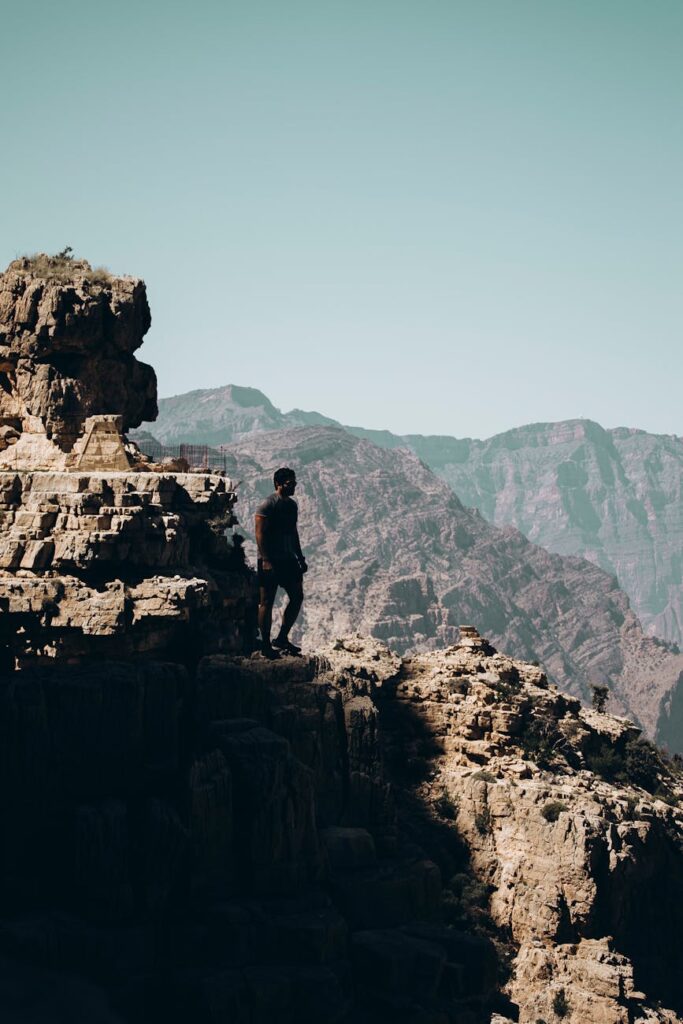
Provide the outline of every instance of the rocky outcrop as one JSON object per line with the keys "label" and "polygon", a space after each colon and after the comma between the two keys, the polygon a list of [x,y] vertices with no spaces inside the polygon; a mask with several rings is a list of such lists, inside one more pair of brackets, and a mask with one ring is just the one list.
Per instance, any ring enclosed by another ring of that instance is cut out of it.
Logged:
{"label": "rocky outcrop", "polygon": [[61,452],[70,451],[83,430],[86,417],[95,414],[121,415],[124,430],[156,415],[156,379],[153,369],[135,358],[134,353],[140,346],[151,322],[144,281],[93,271],[87,261],[44,256],[14,260],[0,277],[0,464],[13,465],[29,455],[23,449],[40,447],[43,466],[50,456],[58,462]]}
{"label": "rocky outcrop", "polygon": [[[281,464],[295,465],[299,481],[300,529],[310,565],[303,621],[304,640],[312,647],[327,642],[336,631],[358,629],[382,639],[399,652],[439,648],[457,640],[459,622],[472,621],[502,648],[523,659],[540,661],[556,683],[589,702],[592,684],[610,685],[612,709],[636,717],[654,737],[662,698],[671,692],[683,670],[683,657],[661,641],[646,637],[614,579],[589,562],[550,554],[527,541],[517,530],[493,528],[475,511],[465,508],[447,487],[415,455],[404,450],[385,450],[336,428],[313,427],[253,436],[228,449],[230,473],[242,481],[241,516],[244,529],[250,530],[256,505],[272,488],[272,470]],[[672,749],[683,749],[683,734],[669,736]]]}
{"label": "rocky outcrop", "polygon": [[[489,913],[501,944],[509,943],[509,978],[505,987],[522,1024],[568,1019],[587,1024],[629,1024],[636,1021],[678,1021],[683,1010],[683,963],[679,941],[683,892],[680,867],[683,816],[680,805],[683,789],[680,767],[665,761],[630,722],[581,708],[579,702],[551,687],[541,669],[501,656],[472,629],[463,630],[463,642],[444,651],[410,657],[378,697],[380,728],[386,760],[392,767],[399,815],[423,810],[423,839],[439,820],[445,829],[457,831],[468,849],[476,885],[466,873],[455,874],[446,885],[441,909],[446,919],[460,923],[465,915]],[[340,641],[344,673],[363,674],[378,656],[376,644],[359,639]],[[441,848],[442,870],[447,877],[448,852],[435,842],[431,853]]]}
{"label": "rocky outcrop", "polygon": [[221,476],[140,472],[87,473],[34,471],[0,474],[0,642],[5,644],[5,655],[24,663],[34,657],[129,656],[137,652],[165,652],[183,648],[187,656],[218,649],[240,652],[251,646],[255,613],[255,587],[240,548],[228,543],[224,532],[236,519],[232,511],[236,496],[230,480]]}
{"label": "rocky outcrop", "polygon": [[60,660],[159,654],[190,664],[212,649],[242,653],[253,645],[256,588],[239,546],[228,542],[226,531],[237,521],[232,511],[236,498],[233,482],[221,474],[159,472],[121,432],[157,410],[155,373],[133,357],[150,323],[144,282],[130,278],[114,278],[66,255],[16,260],[0,278],[0,421],[6,425],[0,452],[0,651],[5,664],[23,667],[47,657]]}

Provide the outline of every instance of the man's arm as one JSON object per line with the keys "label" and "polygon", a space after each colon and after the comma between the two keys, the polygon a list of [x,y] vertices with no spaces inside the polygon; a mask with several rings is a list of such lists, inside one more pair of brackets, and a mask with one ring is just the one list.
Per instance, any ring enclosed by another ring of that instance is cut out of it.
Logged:
{"label": "man's arm", "polygon": [[268,531],[267,526],[268,521],[267,517],[257,513],[255,517],[255,536],[259,556],[264,564],[264,568],[269,568],[271,560],[267,545],[267,535]]}
{"label": "man's arm", "polygon": [[308,568],[306,560],[301,548],[300,540],[298,530],[295,524],[292,532],[294,549],[301,568],[303,572],[306,572]]}

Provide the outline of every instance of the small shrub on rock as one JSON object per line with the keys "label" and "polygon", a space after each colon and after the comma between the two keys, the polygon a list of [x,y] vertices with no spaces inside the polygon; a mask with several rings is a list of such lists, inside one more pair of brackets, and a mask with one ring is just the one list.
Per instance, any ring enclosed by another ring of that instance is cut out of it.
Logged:
{"label": "small shrub on rock", "polygon": [[495,701],[499,703],[511,701],[515,697],[519,695],[521,689],[521,685],[519,679],[515,680],[507,679],[500,679],[496,682],[491,684]]}
{"label": "small shrub on rock", "polygon": [[453,820],[457,817],[458,811],[458,804],[456,800],[451,797],[447,790],[443,789],[434,802],[434,806],[438,814],[447,819]]}
{"label": "small shrub on rock", "polygon": [[605,685],[594,685],[591,687],[592,693],[592,708],[599,713],[604,713],[606,708],[607,702],[609,698],[609,687]]}
{"label": "small shrub on rock", "polygon": [[625,820],[634,821],[637,817],[638,800],[632,796],[628,796],[626,803],[626,807],[624,813]]}
{"label": "small shrub on rock", "polygon": [[655,798],[663,801],[673,807],[677,807],[681,804],[678,798],[666,785],[659,785],[655,790],[653,794]]}
{"label": "small shrub on rock", "polygon": [[496,783],[497,779],[492,773],[486,770],[480,770],[475,773],[472,778],[477,780],[484,781],[487,783]]}
{"label": "small shrub on rock", "polygon": [[455,898],[460,901],[463,907],[468,910],[475,908],[482,908],[486,906],[493,887],[479,881],[475,878],[465,873],[458,873],[451,878],[448,884],[448,889]]}
{"label": "small shrub on rock", "polygon": [[490,834],[492,827],[492,818],[489,807],[487,805],[475,815],[475,825],[478,832],[482,835]]}
{"label": "small shrub on rock", "polygon": [[558,756],[564,754],[569,749],[567,739],[559,729],[556,721],[550,715],[538,715],[533,717],[527,725],[520,738],[520,744],[527,757],[543,768],[549,767]]}
{"label": "small shrub on rock", "polygon": [[639,739],[629,741],[626,746],[625,753],[624,773],[628,782],[642,787],[652,794],[658,788],[661,774],[668,774],[664,764],[656,748],[646,740]]}
{"label": "small shrub on rock", "polygon": [[595,749],[586,753],[585,760],[586,767],[595,774],[609,782],[624,780],[624,759],[609,742],[602,740]]}
{"label": "small shrub on rock", "polygon": [[582,731],[581,725],[577,719],[572,718],[568,718],[563,721],[561,725],[564,736],[570,741],[575,739]]}
{"label": "small shrub on rock", "polygon": [[564,987],[554,994],[552,1006],[554,1013],[560,1018],[564,1018],[570,1015],[570,1006],[566,996]]}
{"label": "small shrub on rock", "polygon": [[556,822],[562,812],[568,810],[568,805],[563,802],[558,800],[554,800],[546,803],[541,809],[541,813],[545,820],[549,822]]}

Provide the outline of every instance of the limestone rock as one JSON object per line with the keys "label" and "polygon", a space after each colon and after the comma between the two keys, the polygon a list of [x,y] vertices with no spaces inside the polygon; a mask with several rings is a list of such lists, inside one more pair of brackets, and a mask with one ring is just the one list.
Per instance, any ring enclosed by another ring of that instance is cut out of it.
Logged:
{"label": "limestone rock", "polygon": [[[683,846],[683,778],[679,769],[637,738],[637,729],[626,720],[581,709],[579,702],[551,688],[540,670],[495,652],[469,629],[464,642],[442,651],[406,658],[391,695],[381,698],[384,754],[416,801],[456,828],[467,845],[476,876],[489,892],[488,909],[495,924],[513,941],[516,952],[507,994],[518,1007],[520,1024],[557,1019],[565,1000],[572,1018],[587,1024],[625,1024],[634,1020],[680,1021],[683,1008],[678,980],[683,972],[678,936],[683,925],[680,859]],[[356,649],[359,679],[375,659],[373,640],[364,659],[360,641]]]}
{"label": "limestone rock", "polygon": [[152,368],[136,360],[134,353],[140,346],[151,322],[144,283],[138,279],[114,277],[93,271],[87,261],[40,257],[14,260],[0,277],[0,373],[4,385],[0,393],[0,422],[21,433],[27,420],[41,423],[46,440],[61,451],[69,451],[81,433],[86,417],[97,414],[121,415],[124,430],[156,415],[156,379]]}
{"label": "limestone rock", "polygon": [[97,650],[109,657],[153,649],[161,652],[182,634],[191,635],[198,653],[219,649],[238,652],[251,642],[251,628],[246,626],[255,600],[253,579],[245,569],[241,552],[228,544],[224,531],[235,521],[232,511],[236,498],[232,482],[225,476],[124,471],[96,472],[64,471],[0,472],[0,606],[5,612],[0,628],[16,658],[29,659],[51,650],[73,657]]}

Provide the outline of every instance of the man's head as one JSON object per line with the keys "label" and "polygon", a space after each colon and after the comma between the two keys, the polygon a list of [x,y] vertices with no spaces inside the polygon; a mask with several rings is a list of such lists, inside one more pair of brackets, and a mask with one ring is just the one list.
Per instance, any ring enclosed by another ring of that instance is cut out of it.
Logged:
{"label": "man's head", "polygon": [[296,476],[294,471],[287,467],[281,467],[274,474],[274,487],[278,494],[285,497],[293,495],[296,487]]}

